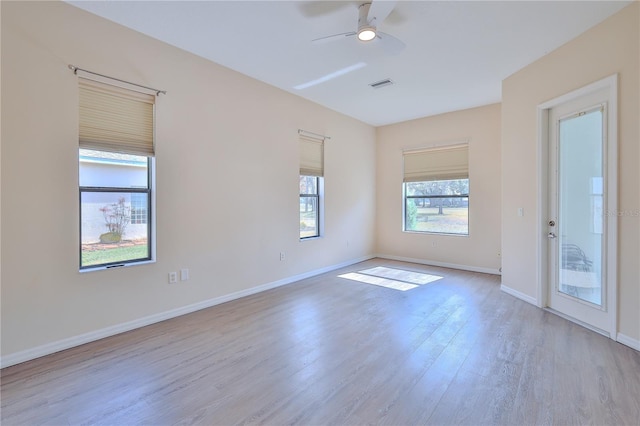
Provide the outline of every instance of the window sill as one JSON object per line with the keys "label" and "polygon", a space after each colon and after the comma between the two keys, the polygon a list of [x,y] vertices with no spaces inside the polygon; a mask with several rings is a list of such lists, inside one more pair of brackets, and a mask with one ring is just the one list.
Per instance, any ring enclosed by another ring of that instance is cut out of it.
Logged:
{"label": "window sill", "polygon": [[152,264],[156,263],[155,259],[147,260],[128,263],[106,266],[88,267],[90,268],[79,269],[79,273],[83,273],[99,271],[105,270],[126,268],[143,265]]}
{"label": "window sill", "polygon": [[468,237],[471,235],[467,234],[445,233],[434,232],[418,231],[404,230],[401,232],[410,234],[427,235],[448,236],[457,237]]}
{"label": "window sill", "polygon": [[317,240],[322,238],[322,236],[317,236],[316,237],[312,237],[302,238],[298,240],[301,242]]}

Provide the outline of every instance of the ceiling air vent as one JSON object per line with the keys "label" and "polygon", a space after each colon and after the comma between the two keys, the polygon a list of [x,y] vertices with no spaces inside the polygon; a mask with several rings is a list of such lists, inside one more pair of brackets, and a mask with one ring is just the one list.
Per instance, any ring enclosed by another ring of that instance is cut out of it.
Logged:
{"label": "ceiling air vent", "polygon": [[372,88],[377,89],[394,84],[392,80],[388,78],[383,80],[368,84],[372,87]]}

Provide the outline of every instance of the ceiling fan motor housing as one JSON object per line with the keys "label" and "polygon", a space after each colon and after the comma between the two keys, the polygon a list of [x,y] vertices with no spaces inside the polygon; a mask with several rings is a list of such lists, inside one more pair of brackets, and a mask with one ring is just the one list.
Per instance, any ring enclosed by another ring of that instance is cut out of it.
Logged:
{"label": "ceiling fan motor housing", "polygon": [[[358,31],[357,29],[358,38],[363,41],[367,41],[375,38],[376,30],[375,22],[376,18],[374,16],[371,21],[368,20],[368,16],[371,5],[371,3],[364,3],[359,6]],[[374,35],[367,37],[366,32],[370,32]]]}

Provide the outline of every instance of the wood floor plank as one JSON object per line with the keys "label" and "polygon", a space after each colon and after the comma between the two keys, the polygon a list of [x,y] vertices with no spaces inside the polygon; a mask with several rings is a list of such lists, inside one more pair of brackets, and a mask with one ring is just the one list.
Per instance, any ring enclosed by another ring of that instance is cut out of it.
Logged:
{"label": "wood floor plank", "polygon": [[[500,277],[374,258],[362,263],[135,330],[1,370],[0,375],[1,420],[3,425],[128,425],[379,424],[398,425],[431,424],[508,425],[551,424],[638,425],[640,417],[640,353],[499,291]],[[338,276],[380,266],[434,275],[442,278],[406,292],[350,280]]]}

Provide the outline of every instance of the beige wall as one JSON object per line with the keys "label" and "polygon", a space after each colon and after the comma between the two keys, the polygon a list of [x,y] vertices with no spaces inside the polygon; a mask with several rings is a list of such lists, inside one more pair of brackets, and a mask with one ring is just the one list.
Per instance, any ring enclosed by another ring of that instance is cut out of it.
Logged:
{"label": "beige wall", "polygon": [[[426,263],[454,265],[489,272],[497,272],[500,267],[500,176],[500,104],[495,104],[381,127],[377,128],[377,216],[376,221],[377,253],[386,257],[415,259]],[[402,209],[403,149],[425,147],[436,144],[464,140],[469,142],[470,207],[469,237],[408,233],[402,231]]]}
{"label": "beige wall", "polygon": [[[620,210],[634,212],[640,209],[638,73],[640,8],[637,3],[504,81],[503,103],[382,127],[374,128],[62,3],[1,2],[1,194],[1,355],[5,357],[151,316],[377,253],[389,256],[496,272],[503,265],[503,284],[529,297],[536,297],[536,105],[613,73],[620,72]],[[69,63],[167,90],[169,95],[158,98],[157,195],[157,264],[79,274],[78,269],[77,116],[77,78],[66,68]],[[402,233],[402,149],[464,139],[470,142],[471,209],[469,238]],[[326,199],[325,238],[299,243],[297,208],[298,127],[332,136],[325,149]],[[640,341],[639,217],[631,215],[619,219],[620,332]],[[167,285],[167,272],[189,267],[192,279],[179,285]],[[251,188],[253,203],[239,192]],[[517,207],[525,207],[525,217],[516,217]],[[279,261],[279,251],[287,252],[286,261]],[[257,217],[252,206],[261,207]]]}
{"label": "beige wall", "polygon": [[[60,2],[2,2],[2,290],[2,356],[7,356],[91,332],[371,255],[374,251],[375,169],[375,131],[372,127]],[[168,91],[157,103],[157,263],[81,274],[78,270],[78,105],[77,78],[67,67],[68,63]],[[298,241],[298,128],[332,136],[325,148],[325,237],[314,241]],[[190,281],[176,285],[167,284],[167,272],[190,268]],[[286,261],[279,261],[280,251],[286,252]]]}
{"label": "beige wall", "polygon": [[[640,340],[640,251],[638,233],[640,217],[632,213],[640,211],[638,159],[639,121],[640,111],[638,103],[639,83],[639,6],[637,2],[558,49],[503,81],[502,126],[502,226],[503,284],[531,298],[537,298],[536,234],[537,184],[539,178],[536,165],[537,151],[537,105],[615,73],[619,73],[619,127],[618,131],[619,167],[619,211],[630,213],[618,219],[618,270],[619,332],[632,339]],[[525,208],[525,217],[517,217],[517,207]]]}

